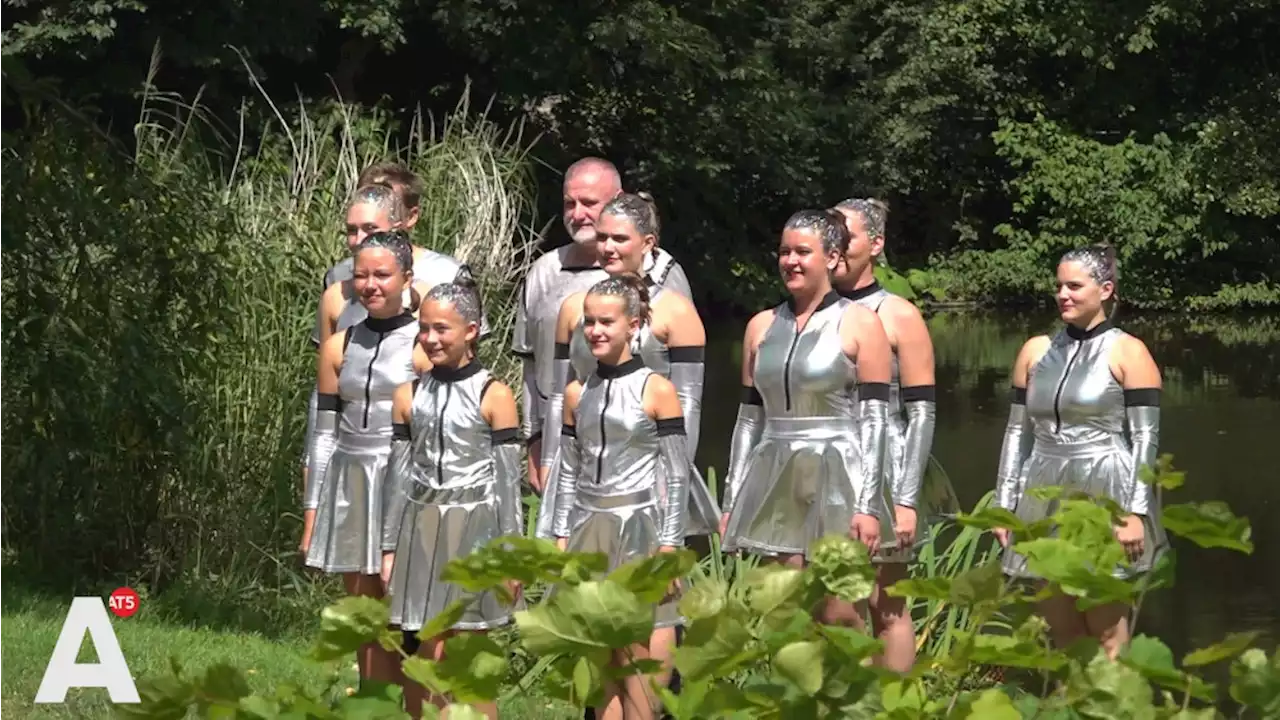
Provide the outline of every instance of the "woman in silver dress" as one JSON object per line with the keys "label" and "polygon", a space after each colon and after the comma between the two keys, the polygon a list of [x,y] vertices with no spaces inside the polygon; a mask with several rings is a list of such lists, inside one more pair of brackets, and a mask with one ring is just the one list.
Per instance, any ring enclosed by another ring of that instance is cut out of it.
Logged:
{"label": "woman in silver dress", "polygon": [[[389,521],[386,513],[396,505],[390,494],[395,487],[385,482],[392,444],[392,402],[396,389],[429,365],[416,344],[417,327],[410,309],[417,306],[416,291],[412,291],[412,251],[406,234],[398,231],[368,235],[356,251],[353,284],[368,317],[363,321],[330,337],[320,349],[317,374],[318,408],[312,439],[304,505],[304,534],[305,564],[328,573],[342,573],[349,594],[382,597],[384,593],[384,527]],[[359,652],[361,678],[391,680],[395,669],[391,656],[372,642]]]}
{"label": "woman in silver dress", "polygon": [[[931,454],[936,414],[933,346],[925,320],[914,304],[881,288],[874,275],[874,266],[884,249],[888,205],[876,199],[847,199],[834,208],[842,214],[851,239],[842,265],[837,269],[833,283],[842,296],[875,312],[883,325],[893,353],[892,357],[884,489],[893,508],[898,547],[893,553],[883,552],[873,559],[877,566],[877,586],[869,601],[873,633],[884,642],[885,651],[875,662],[898,672],[908,672],[914,664],[916,648],[913,621],[905,598],[889,596],[884,589],[908,576],[907,563],[913,558],[932,519],[957,512],[958,505],[951,483]],[[862,625],[861,615],[849,618],[856,625]]]}
{"label": "woman in silver dress", "polygon": [[[649,316],[647,284],[635,275],[621,275],[601,281],[587,293],[584,304],[585,335],[598,366],[583,382],[574,381],[566,390],[559,452],[558,491],[555,496],[553,531],[560,548],[576,552],[600,552],[608,556],[610,569],[652,553],[673,551],[684,545],[689,476],[686,434],[678,395],[673,383],[650,369],[631,350],[632,342]],[[657,702],[646,676],[633,675],[606,691],[606,706],[597,709],[597,717],[653,718]],[[676,608],[676,588],[655,610],[655,628],[648,644],[631,647],[631,657],[657,659],[665,667],[656,681],[665,686],[669,678],[676,626],[682,623]],[[625,652],[614,656],[618,665],[628,662]]]}
{"label": "woman in silver dress", "polygon": [[[752,317],[744,334],[742,371],[743,395],[732,439],[722,524],[725,551],[742,550],[790,564],[801,565],[812,542],[831,533],[849,534],[865,544],[874,556],[881,546],[897,544],[893,515],[881,491],[890,377],[890,347],[882,325],[873,312],[843,298],[832,289],[831,278],[848,246],[848,235],[842,216],[835,211],[801,210],[786,222],[778,250],[779,270],[791,298]],[[840,604],[832,602],[825,608],[828,615]]]}
{"label": "woman in silver dress", "polygon": [[[607,204],[596,221],[597,247],[601,267],[612,277],[627,275],[644,276],[652,314],[636,331],[631,350],[647,367],[673,382],[679,397],[688,440],[688,456],[691,467],[689,535],[715,533],[720,511],[701,475],[693,464],[698,442],[705,364],[705,329],[696,308],[686,296],[665,289],[643,272],[646,257],[651,255],[660,231],[658,215],[651,195],[622,193]],[[558,379],[549,401],[548,418],[559,417],[564,404],[564,388],[573,380],[584,381],[595,368],[596,360],[584,329],[584,293],[575,293],[562,303],[557,322],[555,359],[552,371]],[[544,448],[541,464],[544,510],[540,512],[535,532],[541,537],[551,537],[551,513],[557,488],[555,474],[559,427],[550,422],[543,430]]]}
{"label": "woman in silver dress", "polygon": [[[515,399],[511,389],[482,366],[474,353],[482,316],[480,299],[472,282],[438,284],[428,292],[421,306],[418,340],[432,366],[429,372],[396,389],[393,405],[393,441],[388,483],[405,491],[399,510],[384,530],[390,566],[390,621],[404,631],[407,650],[440,661],[446,636],[417,641],[416,633],[458,598],[469,598],[468,610],[450,632],[485,632],[510,622],[513,610],[491,592],[475,597],[438,577],[452,559],[466,556],[498,537],[523,535],[520,491],[522,456]],[[405,695],[408,711],[418,717],[427,692],[413,681],[405,681]],[[480,708],[491,718],[497,718],[496,704]],[[432,702],[444,708],[446,698],[432,697]],[[510,586],[513,598],[518,597],[519,586]]]}
{"label": "woman in silver dress", "polygon": [[[1114,500],[1128,513],[1114,531],[1130,561],[1113,569],[1116,577],[1130,577],[1150,571],[1169,543],[1160,523],[1159,490],[1139,480],[1140,467],[1154,465],[1158,450],[1161,373],[1144,343],[1115,326],[1104,306],[1116,293],[1116,268],[1113,250],[1096,246],[1066,252],[1057,266],[1057,301],[1064,327],[1053,335],[1031,337],[1020,350],[1013,368],[1013,398],[999,463],[996,504],[1030,523],[1049,514],[1053,503],[1037,499],[1028,491],[1039,486],[1059,486]],[[1087,634],[1099,640],[1113,660],[1129,638],[1129,607],[1116,604],[1080,611],[1071,596],[1058,595],[1043,602],[1040,609],[1050,626],[1055,645],[1062,647]],[[1011,548],[1017,541],[1006,528],[995,531],[1004,548],[1003,567],[1007,576],[1036,580],[1024,557]]]}

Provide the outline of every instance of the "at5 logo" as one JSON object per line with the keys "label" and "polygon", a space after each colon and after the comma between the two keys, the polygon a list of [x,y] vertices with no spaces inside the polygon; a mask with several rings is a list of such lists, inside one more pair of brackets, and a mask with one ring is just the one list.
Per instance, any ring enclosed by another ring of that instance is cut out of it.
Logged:
{"label": "at5 logo", "polygon": [[[140,702],[135,683],[121,650],[110,619],[107,614],[107,604],[118,617],[129,617],[139,609],[139,597],[130,588],[121,588],[112,593],[106,604],[101,597],[78,597],[74,598],[34,701],[41,704],[65,702],[67,690],[74,687],[99,687],[107,689],[111,701],[115,704]],[[76,658],[87,632],[98,657],[98,663],[77,663]]]}

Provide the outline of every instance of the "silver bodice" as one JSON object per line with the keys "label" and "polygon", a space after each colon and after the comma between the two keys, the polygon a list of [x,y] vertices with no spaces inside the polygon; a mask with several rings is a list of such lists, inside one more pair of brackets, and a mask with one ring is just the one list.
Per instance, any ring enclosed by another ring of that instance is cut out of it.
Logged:
{"label": "silver bodice", "polygon": [[420,378],[413,396],[411,422],[413,477],[416,483],[436,490],[477,487],[494,480],[492,430],[481,414],[481,404],[485,390],[494,379],[488,370],[475,361],[457,370],[434,368]]}
{"label": "silver bodice", "polygon": [[1105,322],[1090,331],[1079,331],[1071,326],[1054,336],[1046,353],[1029,371],[1026,405],[1037,449],[1056,447],[1066,450],[1119,436],[1124,432],[1126,420],[1124,390],[1111,373],[1109,360],[1112,347],[1125,332]]}
{"label": "silver bodice", "polygon": [[575,417],[575,430],[580,449],[581,459],[576,486],[579,494],[606,496],[626,494],[652,488],[657,481],[659,465],[657,423],[645,413],[643,405],[644,386],[654,371],[645,367],[640,359],[634,358],[613,368],[603,366],[585,382]]}
{"label": "silver bodice", "polygon": [[[874,312],[879,316],[880,309],[883,304],[893,294],[880,286],[876,281],[871,284],[856,290],[840,293],[843,297]],[[899,359],[896,346],[891,352],[891,369],[889,409],[890,417],[897,425],[903,422],[902,415],[904,410],[900,390],[901,389]]]}
{"label": "silver bodice", "polygon": [[338,378],[339,393],[342,403],[339,431],[339,438],[350,436],[385,437],[389,440],[392,432],[392,403],[396,388],[414,378],[413,354],[418,328],[413,316],[406,313],[396,317],[385,319],[368,318],[348,330],[347,344]]}
{"label": "silver bodice", "polygon": [[833,291],[826,296],[811,315],[802,331],[796,331],[796,320],[791,301],[777,306],[773,320],[757,347],[754,368],[754,386],[762,397],[766,418],[799,417],[857,417],[855,403],[857,378],[856,365],[844,352],[839,330],[841,320],[849,302]]}

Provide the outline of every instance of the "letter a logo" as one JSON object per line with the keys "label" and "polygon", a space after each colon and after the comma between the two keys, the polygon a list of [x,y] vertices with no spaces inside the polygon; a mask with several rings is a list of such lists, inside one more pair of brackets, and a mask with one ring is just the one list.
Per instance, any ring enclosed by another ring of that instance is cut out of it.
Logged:
{"label": "letter a logo", "polygon": [[[75,687],[99,687],[106,688],[113,703],[140,703],[139,696],[102,599],[98,597],[75,597],[73,601],[35,699],[35,703],[64,703],[68,689]],[[87,630],[100,662],[79,664],[76,659]]]}

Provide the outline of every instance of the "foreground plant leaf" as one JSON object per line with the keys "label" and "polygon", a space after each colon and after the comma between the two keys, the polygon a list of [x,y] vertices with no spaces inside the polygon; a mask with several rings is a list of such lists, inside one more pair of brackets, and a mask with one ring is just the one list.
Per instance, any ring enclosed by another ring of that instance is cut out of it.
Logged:
{"label": "foreground plant leaf", "polygon": [[600,648],[619,649],[648,640],[653,626],[653,606],[642,602],[635,594],[611,581],[589,581],[574,585],[560,585],[551,597],[532,609],[514,613],[524,647],[534,654],[550,654],[557,653],[580,654],[587,650]]}
{"label": "foreground plant leaf", "polygon": [[802,603],[806,588],[805,570],[774,564],[754,568],[747,573],[745,580],[748,600],[751,609],[762,616],[766,616],[783,607],[796,607]]}
{"label": "foreground plant leaf", "polygon": [[962,716],[969,720],[1022,720],[1022,715],[1014,705],[1008,695],[998,689],[993,688],[982,691],[969,705],[967,713]]}
{"label": "foreground plant leaf", "polygon": [[1060,653],[1047,649],[1040,640],[987,634],[974,635],[966,658],[973,663],[1048,670],[1056,670],[1064,665],[1067,659]]}
{"label": "foreground plant leaf", "polygon": [[1072,707],[1078,713],[1084,717],[1113,720],[1146,720],[1155,718],[1155,710],[1151,686],[1139,672],[1124,664],[1111,661],[1100,647],[1083,671],[1074,673],[1069,682],[1069,693],[1078,700]]}
{"label": "foreground plant leaf", "polygon": [[1251,527],[1248,519],[1235,516],[1224,502],[1216,501],[1201,503],[1189,503],[1166,506],[1162,513],[1162,523],[1167,531],[1183,537],[1205,548],[1218,547],[1237,550],[1251,555],[1254,547],[1251,539]]}
{"label": "foreground plant leaf", "polygon": [[389,611],[385,601],[363,596],[348,596],[325,608],[321,614],[321,627],[317,644],[311,653],[313,657],[322,662],[341,658],[354,653],[364,644],[375,642],[389,621]]}
{"label": "foreground plant leaf", "polygon": [[874,590],[876,573],[865,545],[846,536],[838,535],[829,535],[811,543],[805,572],[818,580],[828,593],[850,603],[855,603],[867,599]]}
{"label": "foreground plant leaf", "polygon": [[437,675],[445,681],[454,699],[466,703],[478,703],[494,701],[498,698],[507,670],[507,651],[488,634],[476,633],[461,633],[450,637],[445,642],[445,656],[436,666]]}
{"label": "foreground plant leaf", "polygon": [[679,612],[690,622],[714,616],[724,611],[728,600],[727,596],[728,588],[722,580],[708,578],[695,583],[683,594],[678,605]]}
{"label": "foreground plant leaf", "polygon": [[773,667],[782,676],[793,683],[809,696],[816,695],[823,685],[823,666],[824,644],[816,641],[802,641],[789,644],[780,649],[773,658]]}
{"label": "foreground plant leaf", "polygon": [[353,695],[341,698],[335,707],[338,717],[365,720],[402,720],[410,717],[403,709],[403,697],[402,688],[397,684],[365,680]]}
{"label": "foreground plant leaf", "polygon": [[690,624],[683,643],[674,652],[675,665],[683,677],[693,681],[707,680],[716,677],[726,677],[734,671],[763,656],[762,652],[754,648],[754,637],[745,622],[729,611],[713,617],[695,621]]}
{"label": "foreground plant leaf", "polygon": [[1031,570],[1046,579],[1059,585],[1064,593],[1078,597],[1078,606],[1082,609],[1118,602],[1128,603],[1136,592],[1135,585],[1131,582],[1114,577],[1110,572],[1115,560],[1108,552],[1099,557],[1092,555],[1085,549],[1059,538],[1043,538],[1014,544],[1014,550],[1025,555]]}
{"label": "foreground plant leaf", "polygon": [[1159,686],[1178,691],[1190,692],[1192,696],[1202,700],[1211,701],[1215,694],[1213,688],[1195,676],[1182,672],[1175,667],[1172,651],[1160,640],[1144,635],[1140,635],[1133,638],[1119,659]]}
{"label": "foreground plant leaf", "polygon": [[465,614],[467,608],[471,601],[466,598],[460,598],[453,601],[442,611],[423,626],[416,634],[418,639],[425,642],[442,635],[459,622]]}
{"label": "foreground plant leaf", "polygon": [[618,584],[636,594],[645,603],[659,603],[667,593],[671,583],[688,575],[697,561],[697,555],[691,550],[682,549],[675,552],[659,553],[634,559],[618,567],[608,575],[607,579]]}
{"label": "foreground plant leaf", "polygon": [[1184,657],[1183,665],[1189,667],[1196,667],[1210,664],[1235,657],[1248,649],[1261,633],[1258,630],[1240,633],[1231,633],[1221,641],[1208,647],[1190,652]]}
{"label": "foreground plant leaf", "polygon": [[962,525],[983,530],[992,530],[998,528],[1005,528],[1020,535],[1026,533],[1027,525],[1010,511],[1002,508],[988,506],[971,514],[959,513],[955,520]]}
{"label": "foreground plant leaf", "polygon": [[1261,717],[1280,717],[1280,652],[1275,653],[1269,660],[1261,649],[1251,648],[1239,656],[1231,666],[1231,675],[1230,696],[1242,705],[1261,711]]}

